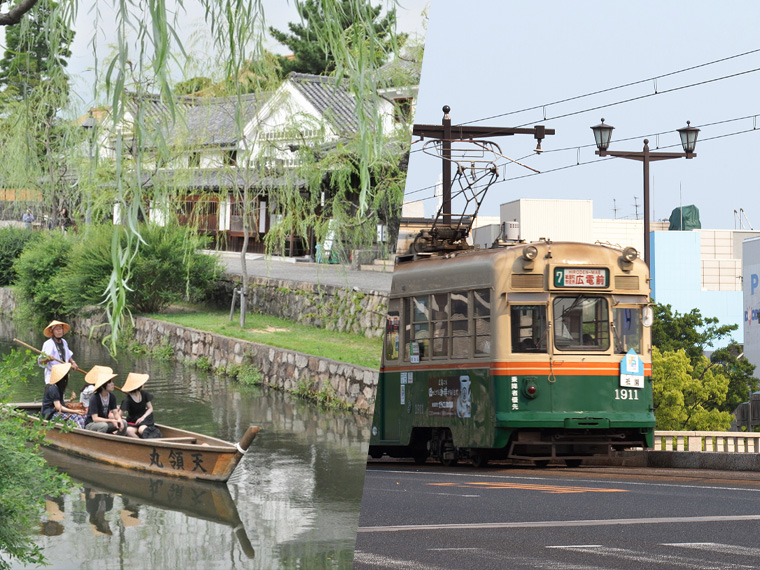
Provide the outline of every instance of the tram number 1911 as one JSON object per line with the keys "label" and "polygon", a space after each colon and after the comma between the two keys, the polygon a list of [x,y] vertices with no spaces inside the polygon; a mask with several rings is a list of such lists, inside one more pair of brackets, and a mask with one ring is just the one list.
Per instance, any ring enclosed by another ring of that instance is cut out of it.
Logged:
{"label": "tram number 1911", "polygon": [[615,389],[615,400],[637,400],[639,399],[638,395],[638,391],[634,389],[629,389],[624,388],[620,389]]}

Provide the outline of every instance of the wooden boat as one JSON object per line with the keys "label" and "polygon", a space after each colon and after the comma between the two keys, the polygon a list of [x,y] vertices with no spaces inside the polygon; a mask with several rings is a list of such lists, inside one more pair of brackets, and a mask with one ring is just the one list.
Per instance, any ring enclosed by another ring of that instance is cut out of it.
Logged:
{"label": "wooden boat", "polygon": [[249,558],[254,558],[255,551],[248,537],[234,501],[227,486],[208,481],[183,479],[130,470],[122,469],[76,457],[57,449],[45,448],[42,453],[49,464],[68,474],[89,489],[129,499],[130,503],[151,505],[166,510],[181,512],[191,517],[226,525],[232,528],[244,554]]}
{"label": "wooden boat", "polygon": [[162,475],[190,479],[226,482],[258,433],[259,427],[250,426],[238,443],[230,443],[223,440],[189,431],[156,424],[164,437],[155,439],[140,439],[98,432],[57,424],[40,419],[41,403],[13,403],[7,405],[24,414],[32,420],[46,424],[45,444],[73,455],[125,468]]}

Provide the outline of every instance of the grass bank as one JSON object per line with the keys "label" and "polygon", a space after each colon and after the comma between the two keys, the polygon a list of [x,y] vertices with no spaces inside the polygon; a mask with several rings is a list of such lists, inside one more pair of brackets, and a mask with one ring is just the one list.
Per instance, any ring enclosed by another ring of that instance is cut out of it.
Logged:
{"label": "grass bank", "polygon": [[287,320],[267,315],[251,314],[246,316],[245,328],[239,327],[239,314],[236,314],[233,321],[229,321],[229,312],[211,311],[200,307],[174,307],[167,313],[143,315],[146,317],[229,337],[297,351],[312,355],[371,368],[379,369],[382,344],[382,338],[371,339],[358,335],[329,331],[315,327],[297,324]]}

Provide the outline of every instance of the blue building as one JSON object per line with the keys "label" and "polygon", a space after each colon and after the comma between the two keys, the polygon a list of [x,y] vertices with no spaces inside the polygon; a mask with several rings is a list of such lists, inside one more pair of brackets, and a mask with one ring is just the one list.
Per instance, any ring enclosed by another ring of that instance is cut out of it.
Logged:
{"label": "blue building", "polygon": [[[749,237],[758,236],[760,232],[737,230],[694,230],[690,231],[655,231],[650,233],[652,293],[653,300],[661,304],[667,304],[680,313],[687,313],[695,308],[699,309],[703,317],[717,317],[721,325],[734,324],[739,326],[730,339],[740,344],[744,342],[742,275],[742,241]],[[723,344],[730,342],[726,338]]]}

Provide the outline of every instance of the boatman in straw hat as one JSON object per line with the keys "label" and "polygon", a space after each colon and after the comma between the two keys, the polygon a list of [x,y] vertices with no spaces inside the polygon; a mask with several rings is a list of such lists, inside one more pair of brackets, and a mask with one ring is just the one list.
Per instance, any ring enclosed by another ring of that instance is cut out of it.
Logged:
{"label": "boatman in straw hat", "polygon": [[44,419],[55,421],[66,420],[70,420],[76,423],[76,427],[84,428],[85,424],[85,418],[82,411],[67,407],[66,402],[64,400],[64,395],[68,380],[68,374],[71,368],[71,363],[53,365],[50,377],[50,382],[46,385],[42,401],[41,414]]}
{"label": "boatman in straw hat", "polygon": [[70,326],[63,322],[54,320],[44,329],[43,333],[49,340],[45,341],[41,350],[42,354],[38,357],[38,364],[45,369],[45,383],[49,385],[52,367],[56,363],[70,363],[72,369],[78,370],[78,367],[73,358],[73,354],[63,336],[70,331]]}

